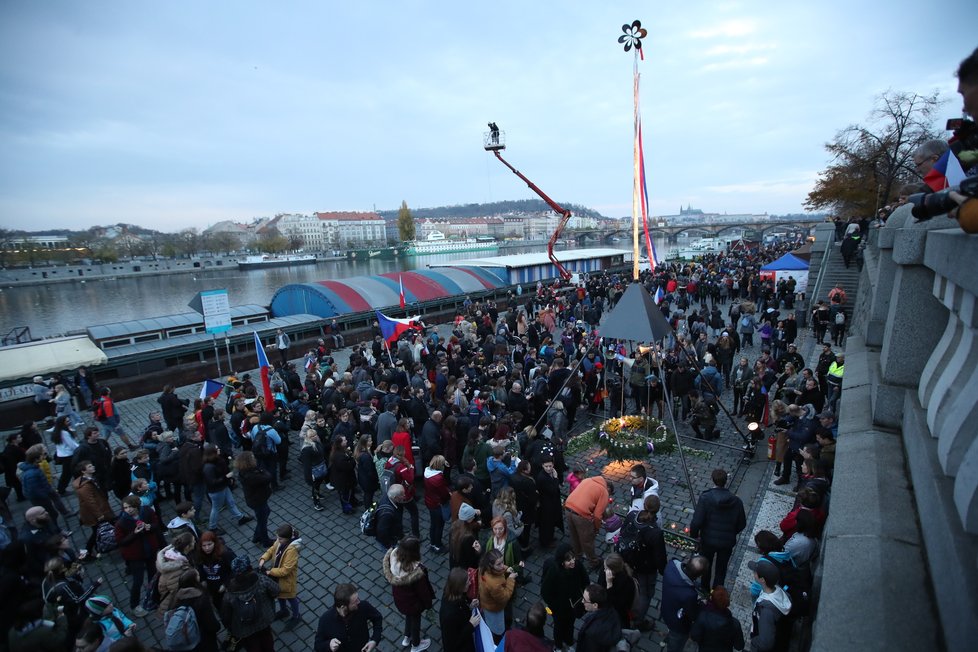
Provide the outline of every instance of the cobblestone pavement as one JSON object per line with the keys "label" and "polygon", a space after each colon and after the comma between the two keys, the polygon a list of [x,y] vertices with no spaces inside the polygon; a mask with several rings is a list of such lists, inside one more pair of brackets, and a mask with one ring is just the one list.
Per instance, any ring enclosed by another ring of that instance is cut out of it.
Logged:
{"label": "cobblestone pavement", "polygon": [[[393,608],[390,589],[381,573],[381,555],[373,541],[360,535],[357,515],[343,516],[338,500],[324,495],[325,511],[314,512],[309,491],[301,476],[297,459],[297,433],[292,434],[291,476],[271,498],[270,529],[289,521],[300,531],[303,539],[299,579],[303,624],[288,632],[279,621],[273,625],[278,650],[302,651],[311,650],[319,616],[332,604],[331,593],[338,582],[353,582],[359,587],[361,598],[379,607],[385,618],[382,650],[397,650],[403,633],[403,617]],[[752,464],[743,462],[742,437],[722,413],[718,420],[721,445],[693,439],[688,424],[678,424],[685,446],[700,452],[686,455],[693,497],[677,453],[644,459],[659,482],[665,528],[681,533],[688,527],[698,494],[711,487],[710,474],[714,468],[723,467],[731,474],[730,488],[744,499],[749,525],[732,557],[729,578],[737,578],[731,589],[734,611],[745,624],[745,637],[749,634],[750,597],[746,590],[746,560],[752,558],[752,535],[757,529],[774,527],[790,507],[791,494],[770,485],[772,466],[766,462],[766,448],[760,446]],[[627,474],[630,464],[612,462],[594,448],[567,460],[583,464],[590,474],[601,472],[616,484],[615,510],[623,515],[627,510]],[[87,566],[90,577],[104,576],[106,583],[101,590],[125,606],[128,593],[124,565],[115,552]],[[126,432],[133,436],[142,432],[149,412],[157,407],[156,394],[123,401],[118,404]],[[538,600],[541,572],[546,555],[536,551],[525,560],[531,582],[518,590],[514,613],[520,621],[529,605]],[[219,524],[227,533],[225,539],[236,554],[250,555],[254,561],[263,551],[251,543],[252,523],[240,528],[225,511]],[[438,595],[447,577],[447,556],[428,553],[426,540],[423,557]],[[149,644],[158,644],[162,628],[160,617],[153,615],[138,620],[140,638]],[[656,630],[644,634],[633,650],[659,650],[666,632],[661,622]],[[440,638],[437,611],[429,611],[422,622],[423,635],[431,637],[437,650]],[[603,417],[578,415],[577,433],[599,422]],[[200,384],[178,388],[180,398],[196,399]],[[72,517],[75,545],[83,547],[86,535]],[[172,502],[163,502],[161,520],[165,523],[175,515]],[[799,348],[809,360],[813,346],[800,334]],[[342,369],[348,361],[349,348],[333,353]],[[427,539],[427,509],[420,509],[422,538]],[[648,615],[659,616],[658,590]],[[610,552],[610,547],[599,535],[598,554]],[[669,556],[686,557],[689,553],[667,546]],[[759,345],[743,351],[752,360],[760,354]],[[730,405],[731,391],[724,391],[724,404]],[[73,509],[76,501],[69,492],[68,506]],[[22,504],[13,506],[19,520]],[[246,511],[238,489],[237,502]],[[737,424],[746,432],[742,418]]]}

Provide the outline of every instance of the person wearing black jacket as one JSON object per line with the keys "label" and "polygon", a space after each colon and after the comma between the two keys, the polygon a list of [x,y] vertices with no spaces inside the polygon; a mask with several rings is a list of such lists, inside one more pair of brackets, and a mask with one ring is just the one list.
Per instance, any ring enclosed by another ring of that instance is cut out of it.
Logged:
{"label": "person wearing black jacket", "polygon": [[403,524],[403,510],[401,506],[405,500],[404,493],[404,486],[398,483],[392,483],[386,495],[381,495],[376,511],[376,539],[380,548],[385,551],[394,547],[404,535]]}
{"label": "person wearing black jacket", "polygon": [[544,563],[541,582],[541,596],[551,611],[553,618],[553,635],[555,644],[559,646],[568,646],[573,644],[575,619],[585,613],[583,602],[583,593],[588,584],[588,575],[582,564],[578,560],[569,544],[563,541],[557,547],[553,556]]}
{"label": "person wearing black jacket", "polygon": [[714,586],[724,584],[730,556],[738,535],[746,526],[746,517],[742,500],[726,488],[728,477],[726,470],[717,468],[712,473],[711,478],[715,486],[702,494],[696,506],[690,528],[690,536],[699,539],[701,555],[711,562],[711,568],[706,571],[701,578],[703,589],[707,591]]}
{"label": "person wearing black jacket", "polygon": [[183,418],[189,405],[189,399],[181,399],[176,395],[173,385],[168,384],[163,387],[163,393],[157,398],[157,402],[160,404],[163,415],[167,425],[167,429],[175,432],[179,432],[183,424]]}
{"label": "person wearing black jacket", "polygon": [[211,507],[208,528],[220,534],[217,525],[220,512],[223,507],[227,506],[231,513],[237,520],[240,526],[254,519],[239,510],[230,491],[230,480],[232,475],[229,471],[225,460],[221,457],[217,448],[209,444],[205,444],[203,452],[203,473],[206,490],[211,501]]}
{"label": "person wearing black jacket", "polygon": [[72,455],[71,468],[75,468],[80,461],[90,461],[95,467],[95,478],[103,492],[107,494],[108,488],[112,486],[111,468],[113,455],[108,443],[101,438],[98,428],[90,427],[85,430],[84,440],[75,450]]}
{"label": "person wearing black jacket", "polygon": [[481,619],[478,611],[472,611],[479,603],[475,600],[469,601],[466,592],[469,584],[468,573],[465,568],[458,567],[451,569],[445,585],[439,612],[439,621],[442,633],[442,649],[457,652],[475,652],[475,642],[473,634]]}
{"label": "person wearing black jacket", "polygon": [[742,650],[745,644],[742,627],[737,619],[733,617],[729,609],[730,597],[725,587],[715,587],[712,591],[708,600],[701,610],[692,627],[690,638],[699,645],[698,652],[730,652],[735,649]]}
{"label": "person wearing black jacket", "polygon": [[626,526],[633,523],[637,528],[641,544],[641,554],[628,560],[638,585],[639,593],[639,602],[633,617],[636,628],[645,631],[652,629],[655,621],[645,618],[653,596],[658,576],[664,572],[667,561],[663,532],[657,522],[657,514],[661,505],[659,497],[655,495],[645,496],[642,511],[630,512],[626,517]]}
{"label": "person wearing black jacket", "polygon": [[590,584],[584,592],[583,601],[585,612],[578,634],[576,649],[579,652],[609,652],[615,649],[622,636],[622,630],[618,615],[611,606],[607,590],[601,584]]}
{"label": "person wearing black jacket", "polygon": [[373,652],[381,642],[383,618],[379,611],[368,602],[361,601],[355,584],[339,584],[334,591],[334,605],[321,616],[317,630],[314,647],[314,652]]}
{"label": "person wearing black jacket", "polygon": [[268,472],[258,466],[256,459],[251,451],[245,451],[237,455],[234,463],[243,491],[246,504],[254,511],[256,522],[253,535],[251,541],[264,549],[271,547],[275,541],[268,536],[268,523],[270,512],[268,501],[272,494],[272,477]]}

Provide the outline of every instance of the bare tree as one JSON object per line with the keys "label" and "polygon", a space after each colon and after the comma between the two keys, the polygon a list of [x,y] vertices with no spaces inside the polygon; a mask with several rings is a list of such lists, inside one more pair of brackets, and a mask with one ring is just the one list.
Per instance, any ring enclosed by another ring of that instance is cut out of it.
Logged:
{"label": "bare tree", "polygon": [[912,155],[916,148],[925,141],[939,137],[936,127],[937,113],[943,103],[936,91],[931,96],[888,90],[876,98],[875,105],[866,125],[850,125],[837,133],[834,140],[824,145],[832,157],[832,163],[820,174],[804,205],[811,210],[830,208],[842,213],[862,215],[874,215],[877,208],[895,197],[900,185],[920,179],[913,164]]}

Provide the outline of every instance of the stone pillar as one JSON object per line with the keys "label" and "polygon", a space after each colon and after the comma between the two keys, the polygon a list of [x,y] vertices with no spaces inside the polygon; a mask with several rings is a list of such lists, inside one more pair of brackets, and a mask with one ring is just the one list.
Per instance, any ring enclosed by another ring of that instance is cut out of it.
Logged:
{"label": "stone pillar", "polygon": [[878,278],[872,279],[873,295],[866,324],[866,345],[873,348],[878,348],[882,346],[889,306],[896,269],[892,254],[894,238],[898,230],[904,227],[913,220],[910,212],[911,207],[908,203],[894,211],[883,227],[878,230]]}

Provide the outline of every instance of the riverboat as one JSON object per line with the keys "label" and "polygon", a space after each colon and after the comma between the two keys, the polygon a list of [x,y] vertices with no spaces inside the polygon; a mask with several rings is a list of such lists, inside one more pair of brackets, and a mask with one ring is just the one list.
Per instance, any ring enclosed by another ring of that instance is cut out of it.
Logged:
{"label": "riverboat", "polygon": [[432,231],[425,240],[415,240],[407,243],[406,255],[412,256],[477,251],[498,250],[498,244],[495,239],[482,236],[475,238],[449,239],[442,233],[438,231]]}
{"label": "riverboat", "polygon": [[238,269],[243,270],[260,269],[278,267],[316,264],[317,260],[316,256],[312,255],[287,255],[283,256],[269,255],[256,255],[247,257],[242,261],[238,261]]}
{"label": "riverboat", "polygon": [[405,247],[401,246],[390,246],[388,247],[362,248],[347,251],[346,256],[348,260],[394,260],[404,254]]}

